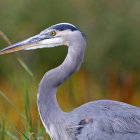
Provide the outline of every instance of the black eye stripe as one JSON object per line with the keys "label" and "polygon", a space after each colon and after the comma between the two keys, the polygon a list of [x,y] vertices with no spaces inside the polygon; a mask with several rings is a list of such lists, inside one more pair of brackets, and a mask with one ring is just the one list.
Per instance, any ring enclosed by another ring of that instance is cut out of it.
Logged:
{"label": "black eye stripe", "polygon": [[[84,33],[78,28],[73,25],[65,23],[59,23],[61,24],[54,25],[41,32],[40,34],[46,34],[47,36],[49,33],[51,37],[55,37],[56,33],[60,31],[68,30],[75,31],[80,31],[84,39],[86,39],[86,37]],[[51,35],[51,32],[49,31],[55,31],[55,35]]]}
{"label": "black eye stripe", "polygon": [[52,26],[51,25],[50,29],[55,29],[61,31],[65,31],[63,30],[70,29],[72,31],[78,30],[76,27],[68,24],[60,24]]}

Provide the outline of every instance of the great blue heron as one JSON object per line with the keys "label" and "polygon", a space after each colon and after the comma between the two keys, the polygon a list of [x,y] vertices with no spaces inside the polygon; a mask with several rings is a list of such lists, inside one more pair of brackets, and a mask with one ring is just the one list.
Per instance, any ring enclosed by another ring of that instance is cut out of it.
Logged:
{"label": "great blue heron", "polygon": [[43,31],[39,34],[1,50],[0,54],[8,53],[20,50],[28,50],[40,48],[46,48],[64,45],[68,46],[68,53],[64,61],[61,65],[54,69],[46,73],[41,81],[39,86],[38,97],[38,108],[41,119],[46,131],[50,136],[54,140],[140,140],[140,108],[124,103],[115,101],[107,100],[100,100],[92,102],[89,102],[75,109],[68,113],[61,110],[57,102],[56,96],[57,88],[73,74],[79,67],[83,59],[86,45],[86,38],[83,32],[73,25],[66,23],[61,23],[52,26]]}

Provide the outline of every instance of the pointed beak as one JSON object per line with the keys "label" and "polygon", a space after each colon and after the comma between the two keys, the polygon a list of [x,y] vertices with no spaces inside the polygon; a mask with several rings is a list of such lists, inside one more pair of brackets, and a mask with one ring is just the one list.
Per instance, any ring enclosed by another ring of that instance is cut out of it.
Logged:
{"label": "pointed beak", "polygon": [[0,55],[4,54],[18,51],[23,50],[29,50],[41,48],[47,48],[63,45],[68,45],[64,42],[66,42],[64,39],[59,36],[54,37],[50,37],[49,34],[40,34],[42,33],[39,34],[34,36],[20,42],[16,43],[1,50],[0,51]]}
{"label": "pointed beak", "polygon": [[0,51],[0,55],[13,52],[21,50],[31,49],[31,48],[36,46],[36,47],[40,45],[39,43],[42,39],[39,35],[35,35],[37,36],[31,37],[23,41],[16,43],[1,50]]}

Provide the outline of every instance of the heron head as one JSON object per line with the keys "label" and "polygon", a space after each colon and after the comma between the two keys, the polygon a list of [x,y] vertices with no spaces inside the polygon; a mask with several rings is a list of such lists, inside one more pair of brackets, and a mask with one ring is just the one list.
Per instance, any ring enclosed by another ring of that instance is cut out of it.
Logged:
{"label": "heron head", "polygon": [[65,45],[69,46],[69,45],[74,38],[79,34],[85,39],[85,37],[84,33],[79,30],[78,28],[71,24],[65,23],[59,23],[61,24],[57,24],[50,27],[38,34],[34,36],[17,43],[16,43],[1,50],[0,51],[0,55],[3,54],[17,51],[22,50],[29,50],[41,48],[48,48],[58,46]]}

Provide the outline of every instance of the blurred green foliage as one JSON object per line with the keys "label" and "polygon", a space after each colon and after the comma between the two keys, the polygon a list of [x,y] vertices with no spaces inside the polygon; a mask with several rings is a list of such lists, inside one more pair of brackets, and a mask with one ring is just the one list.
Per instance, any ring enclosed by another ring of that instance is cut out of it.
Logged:
{"label": "blurred green foliage", "polygon": [[[84,66],[89,70],[96,71],[101,71],[115,64],[120,70],[131,70],[135,69],[139,71],[140,67],[139,63],[140,57],[139,53],[140,49],[139,45],[140,43],[139,36],[140,26],[139,28],[140,21],[139,17],[140,15],[139,4],[140,4],[139,0],[123,0],[125,1],[117,0],[112,1],[110,0],[105,1],[103,0],[92,0],[94,1],[89,0],[85,1],[77,0],[66,1],[62,0],[57,1],[51,0],[42,0],[40,1],[36,0],[32,1],[24,0],[19,1],[15,0],[6,0],[0,2],[0,20],[1,18],[0,26],[2,31],[9,37],[12,42],[16,42],[22,40],[38,33],[46,28],[51,25],[62,22],[68,22],[72,23],[80,28],[87,36],[87,42],[86,61],[84,61]],[[52,53],[54,57],[55,57],[59,50],[57,49],[53,49],[55,50],[39,51],[36,57],[36,52],[31,51],[30,53],[24,53],[24,57],[36,68],[38,64],[40,69],[41,65],[45,65],[47,61],[49,67],[51,68],[55,66],[61,62],[64,57],[63,53],[67,52],[63,50],[60,51],[59,57],[52,58]],[[7,45],[0,39],[1,49]],[[36,61],[41,61],[42,64],[37,63]]]}
{"label": "blurred green foliage", "polygon": [[[58,97],[61,107],[66,110],[73,108],[87,101],[106,98],[123,101],[140,106],[139,100],[140,96],[140,41],[139,37],[140,31],[140,0],[68,0],[70,1],[62,0],[7,0],[0,0],[0,30],[4,32],[13,44],[14,43],[34,35],[54,24],[65,22],[72,23],[81,29],[87,35],[87,47],[83,64],[81,70],[60,88]],[[45,72],[61,64],[65,57],[67,52],[67,48],[64,46],[56,48],[34,50],[32,51],[23,51],[16,54],[9,54],[0,56],[0,88],[20,109],[22,111],[24,105],[20,104],[23,102],[21,93],[23,90],[23,82],[29,88],[31,107],[31,112],[33,118],[38,118],[32,113],[33,108],[37,114],[36,99],[36,95],[39,82]],[[22,67],[17,59],[17,58],[21,57],[33,72],[35,81],[31,79]],[[0,49],[1,49],[7,46],[6,42],[0,38]],[[8,107],[4,101],[0,97],[0,106],[5,105]],[[1,108],[0,115],[4,113],[8,113],[4,111],[6,110]],[[9,117],[12,121],[12,116],[9,112]],[[66,96],[61,96],[63,92],[65,92]],[[63,104],[67,104],[65,108]],[[16,96],[18,99],[21,96],[17,101]]]}

